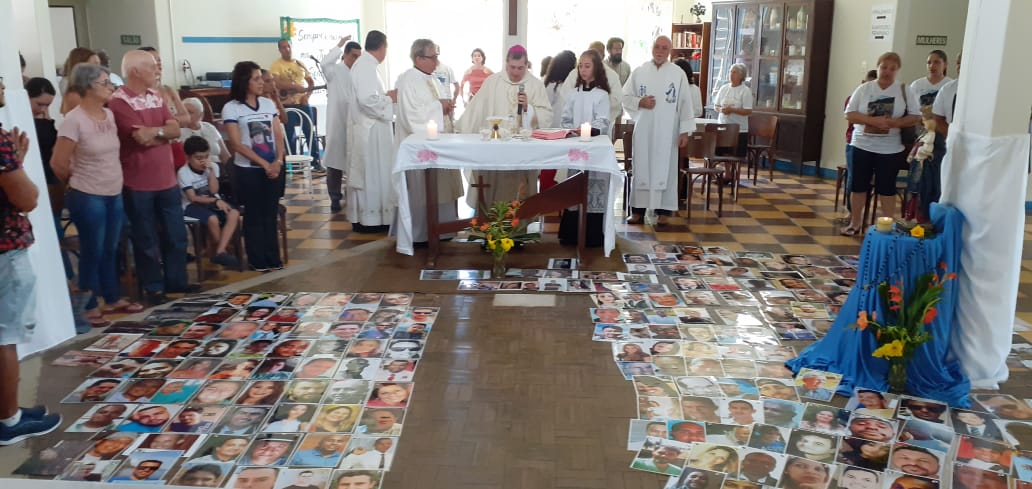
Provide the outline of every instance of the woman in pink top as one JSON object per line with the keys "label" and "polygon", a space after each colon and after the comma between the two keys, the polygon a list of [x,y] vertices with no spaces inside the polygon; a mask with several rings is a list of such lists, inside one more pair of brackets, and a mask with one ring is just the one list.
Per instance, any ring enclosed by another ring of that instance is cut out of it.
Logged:
{"label": "woman in pink top", "polygon": [[[490,69],[484,66],[486,59],[484,52],[479,48],[475,48],[471,54],[473,65],[466,71],[460,84],[460,96],[467,102],[478,92],[484,80],[493,73]],[[469,85],[469,97],[465,97],[465,87],[468,81]]]}
{"label": "woman in pink top", "polygon": [[[76,66],[68,77],[69,91],[77,94],[81,99],[79,105],[67,113],[58,131],[58,140],[54,149],[51,164],[56,175],[70,187],[66,200],[66,205],[78,232],[80,244],[79,281],[78,285],[82,293],[90,294],[86,315],[93,326],[107,325],[102,314],[118,312],[140,312],[144,307],[121,299],[117,268],[116,255],[124,214],[122,196],[123,177],[119,154],[120,146],[113,114],[104,106],[115,91],[107,69],[99,65],[84,63]],[[106,307],[102,310],[98,309],[97,294],[102,295]]]}

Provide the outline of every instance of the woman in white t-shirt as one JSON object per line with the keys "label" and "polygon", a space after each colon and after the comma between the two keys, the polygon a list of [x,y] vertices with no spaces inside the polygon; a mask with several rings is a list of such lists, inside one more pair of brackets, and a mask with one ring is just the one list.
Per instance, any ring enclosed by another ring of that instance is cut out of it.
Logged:
{"label": "woman in white t-shirt", "polygon": [[740,133],[737,156],[745,156],[748,143],[748,117],[752,114],[754,96],[750,88],[743,83],[747,75],[747,67],[743,64],[738,63],[731,66],[729,74],[730,83],[720,88],[714,100],[715,108],[718,112],[718,123],[725,124],[738,124]]}
{"label": "woman in white t-shirt", "polygon": [[850,190],[851,207],[849,224],[840,230],[840,234],[852,237],[861,231],[861,220],[867,194],[873,177],[881,215],[895,216],[896,177],[903,162],[904,147],[899,128],[912,126],[920,122],[921,115],[919,103],[911,90],[905,90],[902,84],[896,82],[896,75],[901,66],[901,60],[898,54],[888,51],[879,57],[877,67],[878,79],[862,84],[853,93],[845,112],[846,118],[854,127],[852,144],[854,148],[852,184]]}
{"label": "woman in white t-shirt", "polygon": [[[602,59],[597,51],[590,49],[581,54],[577,64],[577,76],[574,91],[569,93],[560,114],[560,127],[568,129],[578,129],[584,123],[590,124],[593,134],[608,135],[611,123],[609,116],[610,111],[609,94],[613,88],[609,86]],[[601,246],[603,242],[603,214],[607,202],[608,190],[608,175],[601,173],[592,173],[589,177],[589,185],[587,225],[585,241],[585,246]],[[577,244],[577,213],[564,211],[559,230],[559,239],[562,244]]]}
{"label": "woman in white t-shirt", "polygon": [[695,83],[694,76],[694,72],[689,61],[684,58],[679,58],[673,62],[685,72],[689,85],[689,93],[692,104],[694,116],[698,118],[702,117],[704,109],[701,97],[701,88]]}
{"label": "woman in white t-shirt", "polygon": [[282,265],[277,237],[277,220],[280,198],[283,194],[285,183],[283,168],[284,154],[284,133],[276,105],[272,100],[261,96],[264,89],[261,70],[256,63],[245,61],[236,64],[233,71],[229,102],[223,107],[222,115],[228,135],[227,143],[234,152],[234,191],[238,204],[245,207],[243,231],[248,261],[252,269],[263,272],[281,269]]}
{"label": "woman in white t-shirt", "polygon": [[195,96],[181,101],[190,117],[190,123],[181,128],[180,142],[185,142],[190,136],[198,136],[203,138],[208,142],[210,149],[209,160],[221,165],[229,162],[230,154],[217,128],[212,124],[202,120],[204,115],[204,108],[202,102]]}
{"label": "woman in white t-shirt", "polygon": [[928,75],[913,81],[910,85],[910,89],[918,100],[922,109],[928,108],[930,110],[936,96],[940,89],[944,85],[953,79],[946,76],[948,63],[947,58],[947,54],[941,50],[933,50],[929,54],[926,60]]}

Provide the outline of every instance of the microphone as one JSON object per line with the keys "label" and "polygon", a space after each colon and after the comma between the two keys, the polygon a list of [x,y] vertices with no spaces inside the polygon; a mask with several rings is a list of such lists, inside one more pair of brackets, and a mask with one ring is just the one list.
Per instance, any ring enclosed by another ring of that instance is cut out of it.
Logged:
{"label": "microphone", "polygon": [[320,61],[313,55],[309,55],[309,58],[318,65],[320,64]]}
{"label": "microphone", "polygon": [[[517,112],[518,115],[522,115],[524,111],[524,104],[519,102],[518,101]],[[524,94],[525,92],[525,86],[522,82],[519,86],[518,94]]]}

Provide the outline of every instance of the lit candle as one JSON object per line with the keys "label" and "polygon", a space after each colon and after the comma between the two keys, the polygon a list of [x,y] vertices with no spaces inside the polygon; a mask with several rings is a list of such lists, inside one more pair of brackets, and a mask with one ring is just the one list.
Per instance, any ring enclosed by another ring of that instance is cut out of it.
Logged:
{"label": "lit candle", "polygon": [[884,216],[877,218],[875,226],[877,231],[885,233],[892,231],[894,222],[893,218]]}
{"label": "lit candle", "polygon": [[591,124],[586,122],[581,124],[580,129],[580,141],[591,141]]}
{"label": "lit candle", "polygon": [[438,126],[435,120],[429,120],[426,125],[426,138],[429,140],[438,140]]}

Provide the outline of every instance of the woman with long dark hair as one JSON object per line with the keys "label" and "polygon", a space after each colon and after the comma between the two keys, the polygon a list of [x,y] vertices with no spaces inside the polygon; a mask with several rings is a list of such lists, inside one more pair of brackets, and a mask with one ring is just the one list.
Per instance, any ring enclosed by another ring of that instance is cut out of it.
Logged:
{"label": "woman with long dark hair", "polygon": [[695,117],[702,117],[704,109],[701,97],[701,90],[694,78],[694,71],[689,61],[684,58],[679,58],[673,62],[685,72],[689,85],[689,93],[691,100]]}
{"label": "woman with long dark hair", "polygon": [[282,265],[277,237],[277,220],[279,199],[283,194],[285,182],[283,169],[284,151],[284,133],[275,103],[270,99],[261,96],[264,90],[261,69],[256,63],[247,61],[237,63],[233,71],[229,102],[223,108],[222,117],[229,136],[226,141],[235,154],[234,183],[233,187],[238,201],[246,209],[243,230],[248,260],[252,269],[262,272],[281,269]]}

